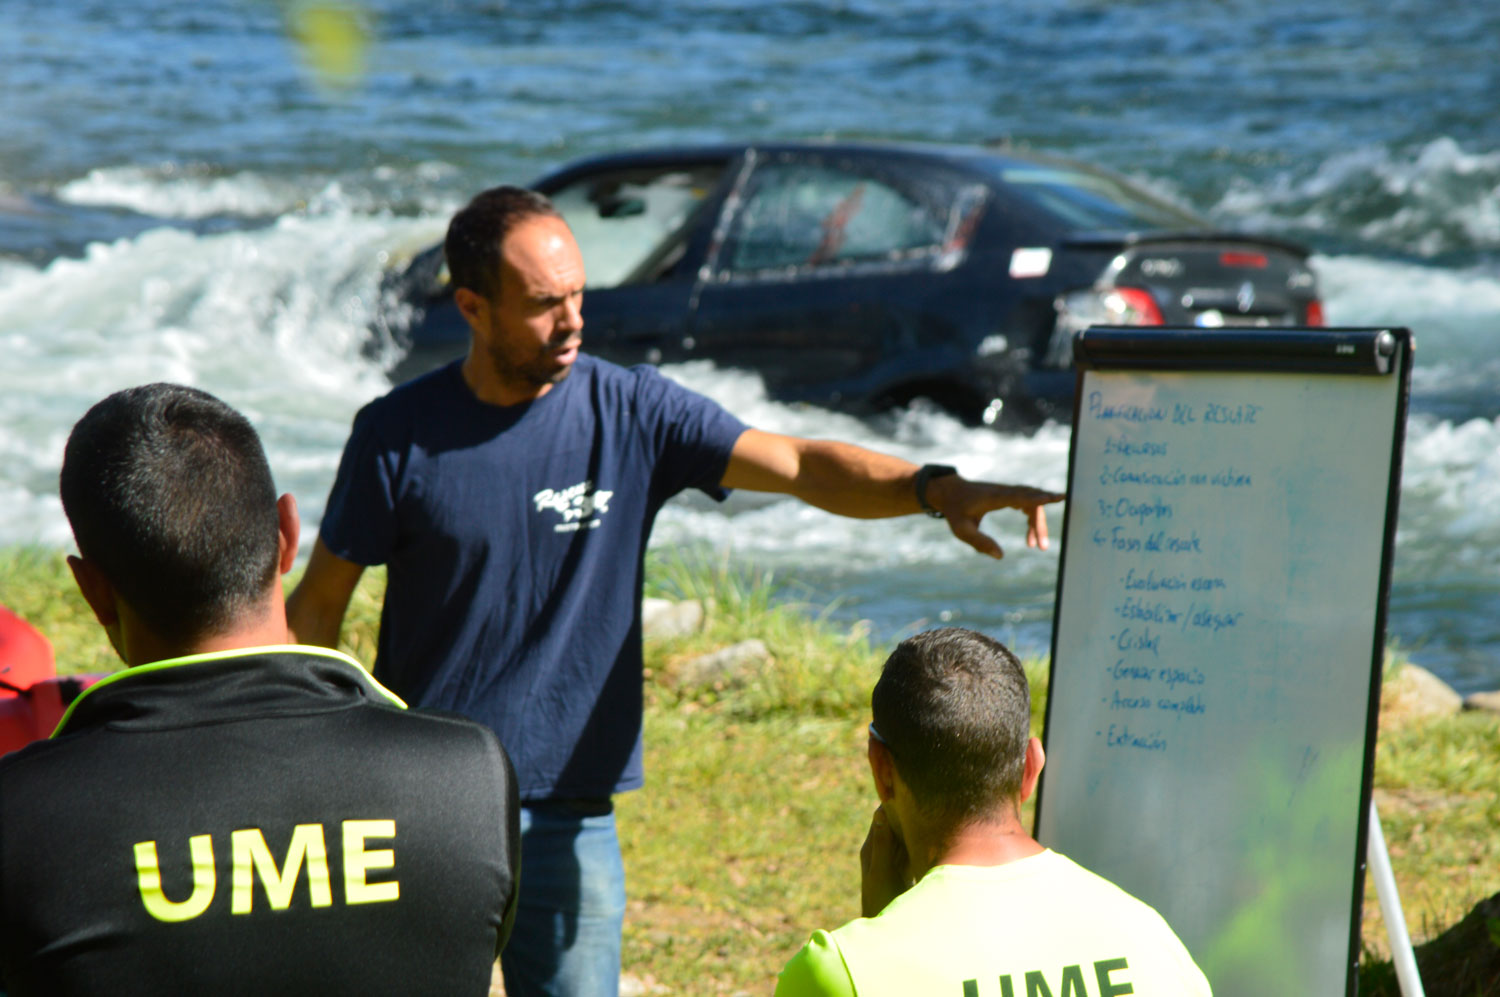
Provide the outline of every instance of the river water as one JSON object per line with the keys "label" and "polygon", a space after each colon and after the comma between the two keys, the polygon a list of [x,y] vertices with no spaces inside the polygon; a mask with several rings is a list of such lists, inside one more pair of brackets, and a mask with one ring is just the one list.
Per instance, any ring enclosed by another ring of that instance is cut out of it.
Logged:
{"label": "river water", "polygon": [[[1491,340],[1500,330],[1500,5],[1407,0],[1041,1],[907,0],[745,4],[719,0],[560,0],[550,3],[371,0],[350,9],[369,38],[357,76],[326,77],[289,35],[298,13],[288,0],[4,0],[0,20],[0,544],[68,545],[54,482],[68,428],[89,404],[118,387],[162,378],[200,385],[248,412],[264,436],[277,478],[316,524],[353,411],[387,387],[380,363],[362,350],[383,265],[439,238],[451,211],[484,185],[525,181],[572,157],[649,143],[827,135],[974,142],[1001,137],[1105,164],[1227,225],[1290,236],[1312,245],[1331,324],[1411,326],[1418,341],[1389,629],[1413,657],[1463,690],[1500,686],[1500,360]],[[1057,555],[1024,550],[1018,516],[988,521],[1010,555],[999,566],[971,554],[928,519],[858,524],[763,496],[737,495],[726,507],[689,499],[668,507],[653,540],[772,569],[839,621],[867,618],[882,641],[940,620],[970,625],[1036,653],[1048,644]],[[975,430],[921,408],[864,422],[769,402],[755,377],[691,364],[668,372],[766,430],[851,439],[915,459],[952,462],[968,475],[1063,486],[1069,433],[1055,424],[1023,436]]]}

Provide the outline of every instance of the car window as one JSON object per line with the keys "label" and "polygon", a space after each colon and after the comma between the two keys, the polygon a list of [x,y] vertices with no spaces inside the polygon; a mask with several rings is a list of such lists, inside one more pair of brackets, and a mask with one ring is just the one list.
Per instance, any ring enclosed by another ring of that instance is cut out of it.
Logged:
{"label": "car window", "polygon": [[697,205],[717,186],[723,167],[715,165],[680,168],[620,171],[592,175],[561,188],[549,195],[573,232],[583,256],[588,288],[607,288],[641,279],[650,279],[652,274],[639,273],[647,262],[660,258],[672,240],[682,232]]}
{"label": "car window", "polygon": [[1016,194],[1029,200],[1076,227],[1087,229],[1177,229],[1202,227],[1203,221],[1189,213],[1106,176],[1079,170],[1043,167],[1006,168],[1001,177]]}
{"label": "car window", "polygon": [[937,251],[944,242],[948,219],[879,177],[817,164],[774,161],[759,168],[750,180],[730,238],[726,269],[738,272],[811,266],[835,266],[861,261],[889,261]]}

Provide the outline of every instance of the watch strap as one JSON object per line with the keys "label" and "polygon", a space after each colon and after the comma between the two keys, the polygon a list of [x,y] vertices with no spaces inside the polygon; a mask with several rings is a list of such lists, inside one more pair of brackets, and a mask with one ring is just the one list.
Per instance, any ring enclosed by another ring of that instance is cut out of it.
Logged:
{"label": "watch strap", "polygon": [[916,499],[922,511],[932,518],[943,518],[943,514],[935,508],[928,502],[926,494],[928,485],[932,478],[958,474],[957,469],[951,465],[933,464],[925,464],[917,471],[914,482]]}

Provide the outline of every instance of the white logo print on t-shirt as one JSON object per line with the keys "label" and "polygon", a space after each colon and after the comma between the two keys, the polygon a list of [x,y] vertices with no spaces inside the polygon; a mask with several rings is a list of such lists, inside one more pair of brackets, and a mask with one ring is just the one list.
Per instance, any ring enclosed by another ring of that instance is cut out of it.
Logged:
{"label": "white logo print on t-shirt", "polygon": [[612,491],[595,489],[592,480],[587,480],[562,490],[545,489],[536,493],[533,497],[538,514],[549,508],[559,514],[563,521],[553,527],[556,532],[573,532],[584,528],[593,529],[599,526],[603,515],[608,512],[608,504],[613,495]]}

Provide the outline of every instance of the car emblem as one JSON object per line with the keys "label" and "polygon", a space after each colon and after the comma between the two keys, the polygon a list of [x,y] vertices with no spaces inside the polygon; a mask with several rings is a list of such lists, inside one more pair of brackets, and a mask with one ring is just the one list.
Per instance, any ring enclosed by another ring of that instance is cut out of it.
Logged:
{"label": "car emblem", "polygon": [[1253,305],[1255,300],[1255,289],[1251,282],[1247,281],[1241,285],[1238,291],[1237,300],[1238,307],[1241,312],[1248,312]]}

